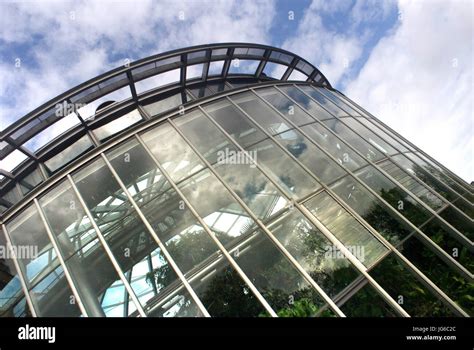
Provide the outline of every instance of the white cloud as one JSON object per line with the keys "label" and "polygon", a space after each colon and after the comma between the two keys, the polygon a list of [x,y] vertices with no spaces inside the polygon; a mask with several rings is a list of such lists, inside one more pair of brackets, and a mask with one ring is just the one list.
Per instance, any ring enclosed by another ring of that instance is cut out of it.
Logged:
{"label": "white cloud", "polygon": [[24,45],[28,51],[26,57],[21,57],[21,68],[15,68],[15,60],[0,62],[0,77],[2,81],[0,115],[0,128],[4,129],[9,124],[53,97],[86,80],[124,63],[127,58],[133,60],[172,49],[206,43],[235,41],[269,43],[269,32],[275,12],[273,1],[214,1],[210,2],[194,1],[143,1],[83,1],[69,2],[55,1],[4,3],[0,5],[2,24],[0,28],[0,45]]}
{"label": "white cloud", "polygon": [[474,180],[473,165],[473,58],[473,22],[472,1],[403,1],[398,3],[401,22],[392,35],[384,38],[376,45],[357,78],[348,84],[344,92],[349,97],[359,103],[378,118],[385,122],[419,147],[469,182]]}

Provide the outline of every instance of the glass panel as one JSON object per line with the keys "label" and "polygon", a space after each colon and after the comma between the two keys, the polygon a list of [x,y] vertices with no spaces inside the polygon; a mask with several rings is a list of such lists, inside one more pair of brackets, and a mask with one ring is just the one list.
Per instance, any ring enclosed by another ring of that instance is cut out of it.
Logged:
{"label": "glass panel", "polygon": [[259,62],[260,61],[234,58],[231,62],[229,70],[229,74],[249,74],[254,75],[258,66]]}
{"label": "glass panel", "polygon": [[44,226],[34,204],[31,204],[7,224],[7,229],[10,235],[13,246],[17,246],[17,250],[21,248],[24,252],[17,260],[23,273],[26,277],[28,287],[34,284],[40,279],[56,268],[59,264],[55,253],[48,237]]}
{"label": "glass panel", "polygon": [[351,177],[351,176],[347,176],[337,182],[330,187],[338,196],[386,239],[393,244],[397,244],[412,231],[408,224],[396,215],[387,210],[376,197],[375,197],[358,183]]}
{"label": "glass panel", "polygon": [[357,122],[357,119],[351,117],[341,119],[341,121],[345,123],[348,127],[352,128],[353,130],[383,153],[392,155],[398,153],[393,147],[383,140],[373,132],[364,126]]}
{"label": "glass panel", "polygon": [[223,133],[208,119],[201,112],[196,111],[183,117],[176,118],[175,121],[186,137],[211,164],[215,163],[215,169],[218,173],[236,193],[250,208],[261,219],[268,217],[285,205],[286,201],[280,193],[256,167],[251,161],[251,154],[244,154],[228,141]]}
{"label": "glass panel", "polygon": [[471,316],[474,316],[474,302],[470,299],[474,292],[474,283],[461,276],[430,250],[421,242],[417,238],[413,237],[406,241],[400,249],[404,255],[441,289],[449,296]]}
{"label": "glass panel", "polygon": [[[136,274],[138,269],[142,274],[150,272],[144,261],[150,254],[155,255],[160,264],[157,268],[159,273],[163,274],[153,289],[152,285],[147,285],[145,279],[133,280],[131,286],[137,296],[140,296],[140,301],[146,310],[154,301],[149,299],[155,298],[160,292],[178,278],[161,252],[158,246],[127,199],[125,194],[114,180],[112,174],[105,164],[102,159],[98,159],[79,172],[74,177],[80,191],[95,220],[121,268],[127,274]],[[125,168],[130,176],[136,175],[140,170],[133,167],[136,163],[130,164],[131,160],[139,161],[139,154],[131,151],[125,155],[119,153],[115,159],[116,171],[121,173]],[[143,203],[145,194],[138,194],[135,190],[135,194]],[[127,185],[131,188],[136,187],[137,183]]]}
{"label": "glass panel", "polygon": [[216,61],[210,62],[208,73],[208,76],[217,75],[221,75],[222,73],[224,62],[223,60],[219,61]]}
{"label": "glass panel", "polygon": [[[339,109],[332,110],[323,104],[326,109],[322,108],[321,105],[317,104],[301,91],[293,86],[280,86],[279,89],[280,89],[295,101],[303,108],[307,110],[312,116],[319,120],[332,119],[334,114],[336,115],[338,114],[334,113],[339,111]],[[330,104],[329,107],[333,107]]]}
{"label": "glass panel", "polygon": [[[423,167],[410,160],[404,155],[392,155],[392,160],[408,172],[415,176],[426,184],[434,190],[438,194],[442,196],[451,202],[460,197],[454,195],[448,186],[434,179],[426,173]],[[474,218],[474,207],[470,205],[464,200],[461,198],[460,200],[456,200],[453,204],[454,205],[472,218]]]}
{"label": "glass panel", "polygon": [[323,223],[332,234],[360,261],[367,267],[369,267],[383,256],[389,250],[376,238],[330,196],[326,192],[322,192],[304,204],[321,223]]}
{"label": "glass panel", "polygon": [[154,307],[148,314],[149,317],[204,317],[204,316],[199,309],[183,285],[176,289],[173,293],[167,296],[165,300],[158,302]]}
{"label": "glass panel", "polygon": [[[259,231],[254,231],[252,219],[246,217],[242,209],[226,191],[222,184],[206,169],[180,185],[180,189],[193,206],[215,232],[217,237],[233,255],[237,263],[252,281],[272,307],[281,315],[291,315],[294,308],[300,307],[304,309],[305,315],[316,315],[322,305],[321,299],[309,286],[264,234]],[[222,222],[219,230],[219,218],[216,219],[216,215],[221,217],[226,214],[232,214],[224,218],[226,222]],[[245,221],[236,220],[235,216],[243,216]]]}
{"label": "glass panel", "polygon": [[[156,169],[156,165],[137,141],[133,140],[124,144],[108,154],[112,164],[129,189],[138,186],[140,191],[134,193],[134,198],[139,204],[141,210],[155,230],[159,237],[182,272],[188,277],[197,274],[207,274],[205,283],[197,279],[195,285],[201,287],[199,296],[207,296],[203,302],[206,307],[214,305],[207,294],[205,285],[213,289],[223,282],[221,273],[214,274],[216,267],[212,264],[219,259],[220,252],[217,246],[184,203],[173,188],[171,188],[165,177]],[[170,275],[172,271],[168,265],[163,264],[159,268],[155,268],[151,273],[155,282],[160,281],[160,286],[166,281],[172,280]],[[254,302],[256,301],[244,295],[245,289],[227,289],[223,295],[234,296],[236,300]],[[221,259],[218,269],[237,278],[238,285],[245,285],[233,271],[228,262]],[[229,214],[227,220],[232,225],[238,216]],[[130,163],[124,164],[125,154],[129,155]],[[225,310],[219,309],[213,309],[221,316]],[[215,230],[217,236],[222,235],[221,231]],[[232,316],[230,308],[227,316]],[[246,305],[241,305],[244,310]],[[130,168],[134,169],[130,174]],[[149,242],[146,247],[150,246]]]}
{"label": "glass panel", "polygon": [[40,198],[40,203],[52,232],[57,236],[58,247],[64,259],[67,259],[77,252],[82,250],[92,241],[96,239],[96,234],[86,214],[72,189],[68,180],[63,180],[62,182],[50,190],[47,194]]}
{"label": "glass panel", "polygon": [[402,188],[398,187],[381,173],[372,166],[368,166],[356,173],[357,176],[394,208],[415,225],[418,226],[425,222],[430,217],[430,213],[425,209],[403,190]]}
{"label": "glass panel", "polygon": [[326,237],[304,216],[296,209],[292,209],[281,216],[274,221],[267,225],[274,235],[288,251],[300,264],[323,290],[331,297],[335,297],[356,279],[360,274],[340,251],[336,249]]}
{"label": "glass panel", "polygon": [[[315,105],[319,107],[319,108],[323,107],[332,117],[336,116],[337,117],[345,116],[348,114],[338,107],[324,96],[310,86],[298,85],[301,90],[292,86],[285,87],[285,92],[292,98],[299,103],[301,103],[303,107],[309,110],[307,106],[311,106]],[[303,89],[304,93],[301,91]],[[313,102],[316,101],[317,103]]]}
{"label": "glass panel", "polygon": [[31,316],[29,309],[25,301],[24,295],[19,277],[12,258],[4,235],[4,232],[0,230],[0,249],[5,253],[0,261],[0,309],[0,317],[20,317]]}
{"label": "glass panel", "polygon": [[351,107],[351,106],[344,101],[333,94],[327,89],[325,88],[316,88],[315,86],[315,89],[336,104],[337,106],[345,111],[351,115],[354,116],[360,115],[360,113],[356,110],[352,108]]}
{"label": "glass panel", "polygon": [[439,209],[446,204],[434,193],[423,186],[416,180],[411,177],[395,164],[390,160],[388,159],[377,165],[386,172],[403,186],[403,188],[409,190],[435,211]]}
{"label": "glass panel", "polygon": [[274,88],[264,88],[262,89],[257,89],[256,93],[262,97],[274,107],[283,115],[294,123],[299,126],[306,124],[315,122],[315,120],[310,116],[302,109],[284,95]]}
{"label": "glass panel", "polygon": [[451,233],[447,232],[439,223],[432,219],[428,224],[422,227],[422,231],[434,242],[451,256],[462,265],[466,268],[472,273],[474,273],[474,256],[465,245],[454,239]]}
{"label": "glass panel", "polygon": [[55,172],[94,147],[88,135],[85,135],[76,141],[71,145],[54,156],[46,161],[44,163],[46,167],[50,174]]}
{"label": "glass panel", "polygon": [[247,149],[253,154],[257,156],[257,161],[265,170],[268,175],[272,177],[275,182],[279,183],[282,188],[290,195],[293,194],[300,198],[312,192],[316,191],[322,186],[315,180],[300,166],[291,158],[286,154],[271,140],[265,140]]}
{"label": "glass panel", "polygon": [[33,171],[24,177],[19,183],[20,183],[20,187],[23,195],[25,195],[28,193],[39,184],[43,181],[43,178],[40,171],[38,167],[36,167]]}
{"label": "glass panel", "polygon": [[377,161],[386,157],[384,154],[371,144],[356,134],[340,121],[336,119],[331,119],[323,122],[325,126],[358,151],[368,159],[373,161]]}
{"label": "glass panel", "polygon": [[353,151],[344,143],[342,142],[320,124],[315,123],[310,125],[303,126],[302,129],[312,140],[316,142],[336,159],[342,165],[353,171],[367,164],[367,162]]}
{"label": "glass panel", "polygon": [[411,272],[400,263],[396,259],[392,254],[375,267],[370,273],[371,275],[392,298],[400,304],[400,306],[412,316],[417,317],[434,317],[453,316],[453,313],[422,284],[413,276]]}
{"label": "glass panel", "polygon": [[179,135],[169,123],[163,123],[142,134],[143,140],[156,158],[171,175],[172,179],[176,182],[198,171],[204,167],[202,163],[189,146],[183,142]]}
{"label": "glass panel", "polygon": [[356,292],[351,298],[342,305],[341,310],[347,317],[397,317],[399,316],[379,294],[375,290],[368,282],[363,287]]}
{"label": "glass panel", "polygon": [[55,270],[51,272],[40,281],[31,289],[30,294],[38,314],[41,317],[69,317],[80,316],[81,314],[73,294],[64,275],[62,267],[58,266]]}
{"label": "glass panel", "polygon": [[383,138],[390,144],[397,148],[397,151],[402,152],[408,151],[408,149],[395,139],[381,129],[380,129],[378,125],[375,125],[372,123],[367,119],[363,117],[357,117],[356,119],[361,123],[368,129],[372,130],[376,133],[375,134],[379,135]]}
{"label": "glass panel", "polygon": [[291,124],[287,122],[280,116],[261,101],[251,92],[246,92],[231,96],[231,99],[241,108],[258,124],[268,132],[273,135],[283,132],[292,128]]}
{"label": "glass panel", "polygon": [[448,207],[442,211],[439,215],[452,225],[463,234],[471,240],[474,240],[474,226],[473,222],[464,217],[452,208]]}
{"label": "glass panel", "polygon": [[161,99],[155,102],[149,103],[143,106],[146,111],[150,116],[154,117],[162,113],[170,110],[184,103],[182,99],[182,93],[180,92]]}
{"label": "glass panel", "polygon": [[93,132],[98,139],[103,142],[113,136],[139,122],[143,119],[140,114],[137,110],[133,110],[133,111],[122,116],[108,123],[97,128]]}
{"label": "glass panel", "polygon": [[339,166],[322,151],[313,144],[308,141],[309,140],[296,130],[292,130],[287,132],[280,134],[275,137],[281,145],[283,145],[294,157],[304,165],[321,181],[326,184],[344,175],[347,172]]}
{"label": "glass panel", "polygon": [[227,100],[223,100],[203,106],[204,108],[218,124],[240,144],[244,148],[257,142],[265,138],[265,134],[261,131]]}

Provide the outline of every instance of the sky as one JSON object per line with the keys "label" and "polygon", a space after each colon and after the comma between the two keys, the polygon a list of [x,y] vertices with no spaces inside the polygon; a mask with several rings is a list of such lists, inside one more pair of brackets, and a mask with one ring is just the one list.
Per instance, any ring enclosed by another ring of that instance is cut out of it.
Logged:
{"label": "sky", "polygon": [[152,1],[148,0],[124,1],[101,0],[93,1],[5,1],[0,2],[0,130],[48,100],[78,84],[125,63],[166,51],[194,45],[223,42],[252,42],[280,47],[298,54],[320,69],[332,85],[467,181],[474,181],[473,130],[474,1],[468,0],[312,0],[275,1],[237,0]]}

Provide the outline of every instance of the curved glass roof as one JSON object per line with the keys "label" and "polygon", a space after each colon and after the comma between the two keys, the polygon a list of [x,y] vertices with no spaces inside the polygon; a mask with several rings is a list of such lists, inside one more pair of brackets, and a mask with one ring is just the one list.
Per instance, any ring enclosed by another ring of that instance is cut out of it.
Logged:
{"label": "curved glass roof", "polygon": [[[302,58],[290,52],[277,48],[263,45],[243,43],[224,43],[196,46],[172,51],[145,58],[110,71],[83,83],[52,99],[26,115],[2,131],[0,137],[0,213],[9,208],[44,179],[54,173],[73,160],[104,142],[121,131],[143,120],[137,108],[146,108],[155,115],[184,104],[190,101],[242,86],[267,81],[305,81],[329,87],[330,83],[318,69]],[[74,145],[72,152],[67,149]]]}

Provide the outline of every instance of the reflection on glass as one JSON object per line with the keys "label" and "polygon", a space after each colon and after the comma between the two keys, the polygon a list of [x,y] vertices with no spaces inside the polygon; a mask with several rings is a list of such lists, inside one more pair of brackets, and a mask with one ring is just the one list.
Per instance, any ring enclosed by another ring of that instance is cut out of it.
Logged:
{"label": "reflection on glass", "polygon": [[204,106],[204,108],[217,123],[229,134],[244,148],[245,148],[253,144],[266,138],[265,134],[261,131],[242,113],[227,100],[223,100]]}
{"label": "reflection on glass", "polygon": [[223,179],[249,207],[259,218],[264,219],[280,209],[286,204],[286,200],[270,181],[258,170],[252,161],[258,161],[258,159],[252,159],[251,154],[243,154],[232,144],[228,141],[223,133],[203,115],[197,111],[184,117],[176,119],[176,123],[188,139],[209,162],[214,165],[217,172]]}
{"label": "reflection on glass", "polygon": [[474,240],[474,223],[463,216],[452,208],[448,207],[443,210],[439,215],[452,225],[463,234],[471,240]]}
{"label": "reflection on glass", "polygon": [[345,125],[340,121],[336,119],[331,119],[323,122],[325,126],[339,136],[343,140],[349,144],[357,150],[369,160],[376,161],[385,158],[383,151],[380,150],[372,144],[363,139],[358,135],[351,130]]}
{"label": "reflection on glass", "polygon": [[336,95],[332,93],[326,88],[313,87],[319,92],[329,99],[339,107],[351,115],[354,116],[360,115],[360,113],[355,109],[354,109],[342,99],[337,97]]}
{"label": "reflection on glass", "polygon": [[[292,86],[281,86],[280,89],[295,101],[302,107],[308,111],[312,116],[319,120],[324,120],[333,118],[334,116],[345,115],[345,113],[328,101],[321,96],[317,94],[317,99],[316,100],[319,104],[313,101],[313,100],[300,90]],[[311,89],[311,92],[315,91]]]}
{"label": "reflection on glass", "polygon": [[44,162],[44,164],[49,172],[51,174],[57,171],[77,158],[90,150],[94,147],[91,140],[87,134],[79,139],[73,144],[68,147],[49,159]]}
{"label": "reflection on glass", "polygon": [[401,307],[413,317],[436,317],[453,316],[453,312],[449,309],[439,300],[422,284],[415,278],[409,270],[405,267],[391,254],[391,255],[384,259],[369,273],[393,299],[399,303]]}
{"label": "reflection on glass", "polygon": [[387,252],[388,249],[330,196],[326,192],[322,192],[304,204],[313,214],[317,219],[323,223],[334,236],[350,250],[353,255],[367,267],[369,267]]}
{"label": "reflection on glass", "polygon": [[279,143],[285,147],[293,156],[310,170],[319,180],[325,184],[327,184],[337,178],[343,176],[346,172],[331,159],[321,150],[318,148],[299,132],[295,130],[292,130],[278,135],[275,137]]}
{"label": "reflection on glass", "polygon": [[189,146],[183,142],[178,133],[174,130],[170,124],[166,123],[162,123],[141,135],[143,140],[152,153],[170,174],[174,182],[176,182],[202,169],[204,166],[200,160]]}
{"label": "reflection on glass", "polygon": [[[168,183],[165,177],[160,173],[155,164],[142,147],[135,139],[118,147],[108,154],[113,166],[128,188],[139,188],[140,192],[135,191],[133,196],[145,216],[153,227],[180,270],[188,277],[198,274],[207,273],[206,284],[216,282],[223,276],[213,273],[215,266],[211,269],[212,263],[219,259],[220,252],[217,246],[176,192]],[[219,229],[226,230],[229,223],[235,227],[227,229],[232,232],[247,221],[237,221],[243,216],[223,211],[216,220],[208,215],[207,222],[215,221],[211,226],[217,236],[225,235]],[[174,273],[167,264],[162,264],[148,273],[149,281],[159,285],[158,291],[172,284],[176,278]],[[245,285],[235,273],[226,260],[220,259],[219,268],[236,277],[238,285]],[[242,301],[250,297],[243,296],[245,288],[232,290],[228,289],[226,293],[238,300]],[[199,290],[206,295],[200,279],[196,279],[195,285],[199,286]],[[203,302],[205,307],[214,305],[208,297]],[[147,242],[143,249],[149,249],[157,244]],[[224,311],[212,309],[222,316]],[[129,163],[125,164],[126,155],[129,155]],[[136,282],[132,274],[132,288]],[[229,308],[227,316],[234,316]],[[134,271],[141,264],[146,264],[142,262],[135,266]],[[165,262],[164,258],[160,256],[160,260]],[[143,294],[140,289],[136,293]],[[220,193],[218,188],[214,193]],[[134,169],[131,173],[129,167]],[[168,292],[162,294],[167,296]],[[246,305],[241,305],[243,309]],[[145,286],[144,282],[140,283]]]}
{"label": "reflection on glass", "polygon": [[116,119],[112,120],[112,121],[93,130],[93,132],[98,139],[102,142],[104,142],[111,137],[128,128],[134,125],[142,120],[142,118],[138,110],[134,110]]}
{"label": "reflection on glass", "polygon": [[30,293],[32,301],[39,316],[44,317],[72,317],[81,315],[80,311],[77,305],[76,300],[68,284],[61,266],[59,266],[53,271],[52,271],[34,286],[32,288]]}
{"label": "reflection on glass", "polygon": [[57,236],[58,246],[64,259],[67,259],[78,251],[83,249],[90,242],[96,238],[95,232],[87,216],[75,194],[67,178],[50,190],[47,194],[40,198],[40,203],[52,232]]}
{"label": "reflection on glass", "polygon": [[268,227],[280,242],[308,273],[313,279],[330,297],[334,297],[350,284],[359,274],[356,270],[340,251],[336,249],[326,237],[305,217],[298,210],[294,209],[289,211],[269,224]]}
{"label": "reflection on glass", "polygon": [[375,197],[350,176],[346,176],[329,187],[338,195],[338,196],[386,239],[393,244],[397,244],[412,231],[408,224],[404,222],[401,218],[391,212]]}
{"label": "reflection on glass", "polygon": [[[313,123],[315,120],[306,113],[302,109],[280,92],[274,88],[264,88],[262,89],[257,89],[256,93],[262,97],[274,107],[283,115],[294,123],[299,126],[310,123]],[[318,112],[320,116],[327,112],[323,110]]]}
{"label": "reflection on glass", "polygon": [[[27,306],[19,277],[12,258],[7,255],[0,259],[0,269],[1,273],[0,284],[0,317],[22,317],[31,316],[29,309]],[[9,249],[3,231],[0,229],[0,248],[8,255]]]}
{"label": "reflection on glass", "polygon": [[274,111],[260,100],[251,92],[246,92],[235,95],[231,95],[231,99],[243,110],[258,124],[268,132],[273,135],[289,130],[292,128],[291,124],[286,121]]}
{"label": "reflection on glass", "polygon": [[474,207],[468,204],[466,200],[464,200],[453,194],[449,187],[441,182],[438,181],[427,174],[425,169],[421,166],[412,161],[405,155],[398,155],[392,156],[392,160],[408,172],[413,175],[433,189],[438,194],[444,197],[454,205],[472,218],[474,218]]}
{"label": "reflection on glass", "polygon": [[[282,188],[290,195],[294,194],[298,197],[302,197],[307,194],[317,190],[321,187],[318,182],[311,177],[308,173],[289,156],[285,153],[271,140],[265,140],[248,149],[252,154],[256,155],[257,161],[261,166],[265,168],[267,174],[273,178],[275,182],[279,183]],[[299,152],[298,148],[292,149],[293,153]]]}
{"label": "reflection on glass", "polygon": [[59,264],[54,250],[51,244],[44,226],[34,204],[32,204],[23,211],[7,224],[7,229],[10,235],[13,246],[21,247],[32,256],[26,256],[18,257],[18,262],[23,273],[26,277],[26,281],[28,286],[35,284],[37,280],[42,278],[57,267]]}
{"label": "reflection on glass", "polygon": [[301,127],[302,129],[307,135],[335,158],[336,158],[339,163],[350,170],[353,171],[367,164],[367,162],[353,151],[344,143],[338,139],[321,125],[319,124],[312,124]]}

